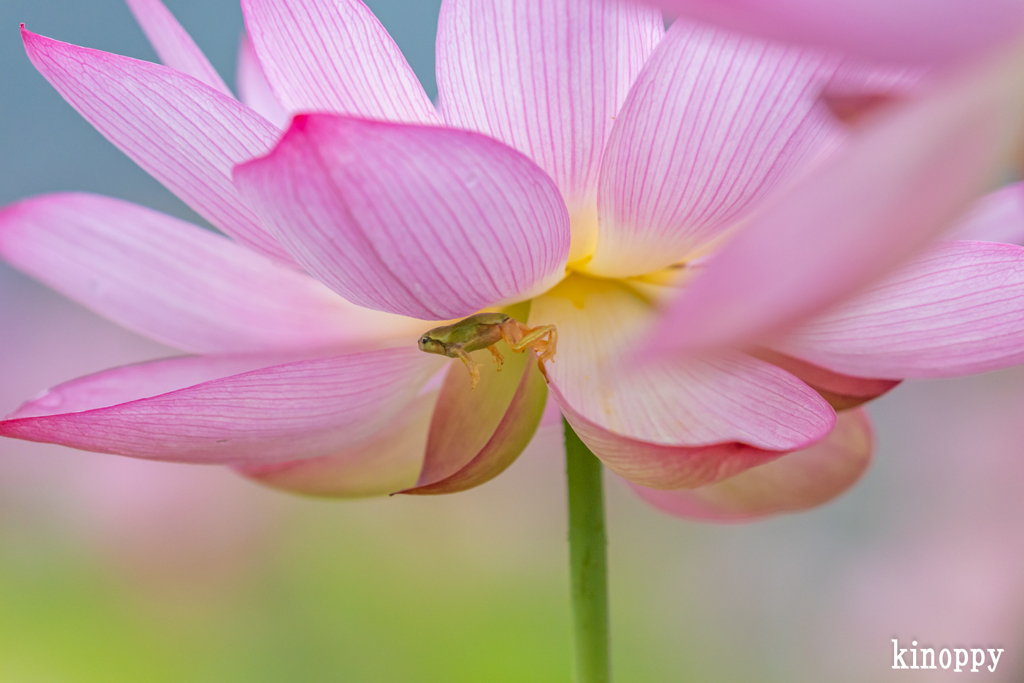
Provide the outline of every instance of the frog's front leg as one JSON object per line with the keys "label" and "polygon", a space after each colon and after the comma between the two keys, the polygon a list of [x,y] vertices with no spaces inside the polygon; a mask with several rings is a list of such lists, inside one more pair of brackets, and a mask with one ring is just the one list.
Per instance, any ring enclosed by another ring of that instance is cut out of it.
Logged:
{"label": "frog's front leg", "polygon": [[548,325],[531,328],[515,320],[510,320],[501,326],[502,336],[512,351],[521,352],[528,348],[534,350],[545,361],[553,358],[557,351],[557,328],[553,325]]}
{"label": "frog's front leg", "polygon": [[480,380],[480,372],[477,364],[469,354],[460,346],[450,348],[450,354],[460,359],[469,371],[471,378],[471,390],[476,387]]}
{"label": "frog's front leg", "polygon": [[504,359],[502,355],[495,345],[491,345],[486,348],[491,354],[497,366],[497,371],[501,372],[502,366],[503,368]]}
{"label": "frog's front leg", "polygon": [[553,359],[557,351],[557,328],[553,325],[548,325],[531,328],[513,319],[511,319],[501,325],[502,336],[512,351],[523,352],[528,348],[538,353],[538,366],[547,380],[544,362]]}

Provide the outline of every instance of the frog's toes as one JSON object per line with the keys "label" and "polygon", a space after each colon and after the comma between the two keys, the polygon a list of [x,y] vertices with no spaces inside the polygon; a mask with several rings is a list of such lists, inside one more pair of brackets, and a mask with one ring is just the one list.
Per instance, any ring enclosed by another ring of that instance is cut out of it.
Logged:
{"label": "frog's toes", "polygon": [[497,371],[501,371],[504,361],[504,359],[502,355],[495,345],[492,345],[486,348],[491,354],[497,366]]}

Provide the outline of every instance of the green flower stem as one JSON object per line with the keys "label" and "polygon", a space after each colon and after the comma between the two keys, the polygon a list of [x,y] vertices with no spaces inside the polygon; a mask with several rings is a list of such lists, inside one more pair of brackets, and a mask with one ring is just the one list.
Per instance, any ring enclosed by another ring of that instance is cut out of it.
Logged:
{"label": "green flower stem", "polygon": [[602,474],[602,464],[580,439],[567,422],[564,422],[565,435],[568,489],[571,589],[574,616],[576,657],[576,683],[608,683],[610,679],[609,654],[609,633],[606,540]]}

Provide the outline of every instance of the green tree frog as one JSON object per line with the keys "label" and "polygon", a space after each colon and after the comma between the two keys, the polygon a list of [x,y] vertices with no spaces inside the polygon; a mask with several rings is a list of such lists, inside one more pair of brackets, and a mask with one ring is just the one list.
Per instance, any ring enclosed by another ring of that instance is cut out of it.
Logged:
{"label": "green tree frog", "polygon": [[470,356],[470,352],[486,348],[492,355],[500,370],[504,360],[495,344],[503,339],[510,349],[516,352],[524,352],[529,349],[538,354],[538,365],[542,374],[547,379],[544,363],[555,356],[557,343],[557,331],[554,324],[531,328],[503,313],[485,312],[476,314],[453,324],[432,329],[421,336],[417,344],[421,351],[460,359],[468,369],[472,378],[472,389],[479,383],[480,376],[477,364]]}

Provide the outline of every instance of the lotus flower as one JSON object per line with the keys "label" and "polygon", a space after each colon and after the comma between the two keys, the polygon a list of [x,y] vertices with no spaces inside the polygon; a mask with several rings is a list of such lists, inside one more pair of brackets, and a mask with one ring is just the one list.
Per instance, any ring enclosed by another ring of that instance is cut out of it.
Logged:
{"label": "lotus flower", "polygon": [[[506,468],[528,443],[544,411],[546,391],[593,452],[661,508],[701,518],[734,519],[817,505],[852,485],[871,459],[870,425],[857,406],[908,377],[955,375],[1000,367],[1024,360],[1024,248],[969,240],[939,243],[914,258],[988,187],[1017,143],[1024,100],[1020,51],[1001,52],[956,76],[924,83],[836,54],[745,37],[679,20],[666,32],[659,13],[635,4],[584,0],[445,0],[437,38],[440,103],[433,105],[389,36],[360,0],[242,0],[250,42],[241,45],[239,103],[159,0],[129,1],[165,66],[69,45],[23,31],[28,56],[50,83],[103,134],[227,236],[121,201],[77,193],[22,200],[0,212],[0,254],[14,266],[137,332],[196,355],[119,368],[68,382],[26,403],[0,425],[0,435],[140,458],[226,465],[280,489],[330,496],[453,492],[483,483]],[[463,368],[417,350],[416,337],[440,323],[497,308],[530,325],[556,325],[560,342],[546,382],[528,357],[512,353],[500,374],[489,364],[476,390]],[[906,98],[850,126],[824,104],[830,94],[876,95],[880,85]],[[975,236],[1007,229],[999,212],[973,226]]]}

